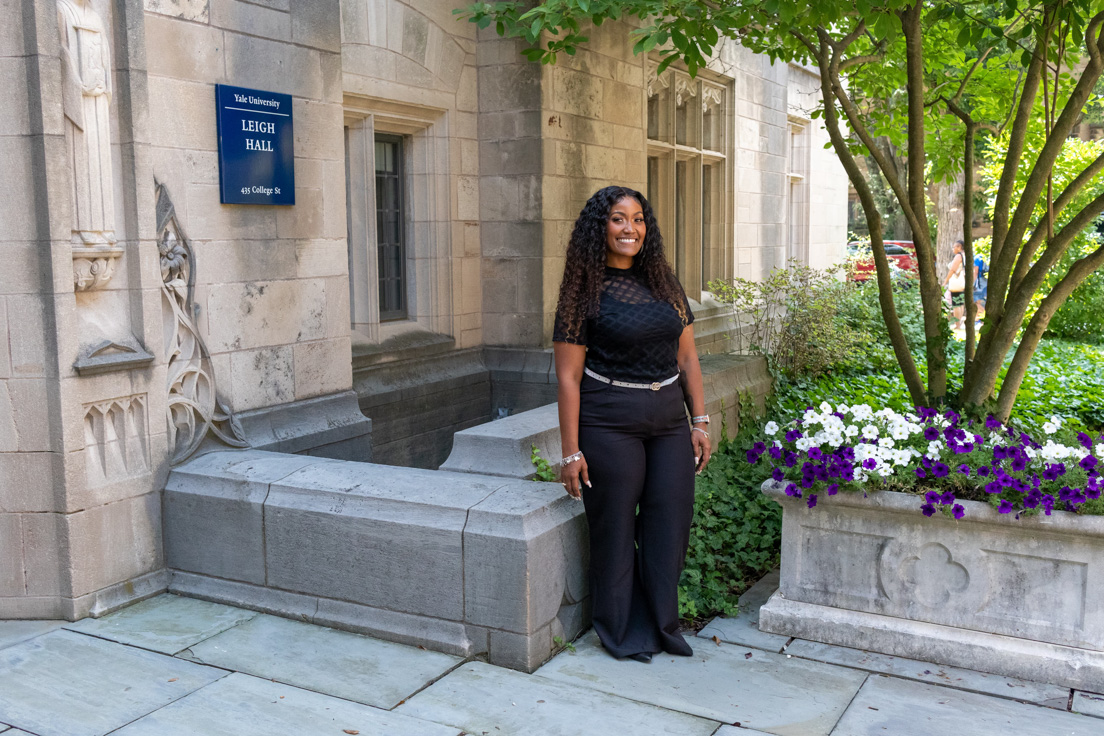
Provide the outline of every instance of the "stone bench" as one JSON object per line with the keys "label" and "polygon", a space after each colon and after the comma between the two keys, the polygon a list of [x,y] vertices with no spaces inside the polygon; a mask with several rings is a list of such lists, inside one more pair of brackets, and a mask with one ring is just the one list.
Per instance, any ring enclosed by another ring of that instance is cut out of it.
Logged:
{"label": "stone bench", "polygon": [[463,656],[485,654],[491,663],[531,672],[552,654],[554,637],[570,640],[589,625],[589,602],[585,571],[589,552],[582,506],[565,495],[558,484],[245,450],[205,454],[171,471],[164,494],[165,554],[173,592],[358,632]]}

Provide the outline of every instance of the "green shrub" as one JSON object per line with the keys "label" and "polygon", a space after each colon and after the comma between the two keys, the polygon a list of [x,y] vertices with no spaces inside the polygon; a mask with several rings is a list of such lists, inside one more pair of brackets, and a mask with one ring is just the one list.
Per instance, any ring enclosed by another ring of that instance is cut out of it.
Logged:
{"label": "green shrub", "polygon": [[[862,350],[856,351],[849,362],[851,369],[897,369],[897,365],[881,310],[878,287],[875,278],[862,282],[850,282],[840,292],[840,299],[837,309],[839,319],[852,331],[865,337],[865,343]],[[893,277],[895,303],[904,335],[911,351],[915,354],[922,354],[925,343],[923,316],[918,283],[902,271],[896,270]]]}
{"label": "green shrub", "polygon": [[1104,345],[1104,272],[1096,271],[1089,276],[1071,295],[1053,316],[1048,326],[1047,336],[1075,340]]}
{"label": "green shrub", "polygon": [[737,352],[760,354],[768,357],[774,370],[787,377],[816,376],[837,365],[854,359],[863,348],[865,337],[851,328],[838,314],[839,304],[852,285],[839,279],[839,270],[817,270],[791,260],[786,268],[776,269],[761,281],[740,278],[710,281],[708,287],[718,300],[731,306],[740,328],[735,339]]}
{"label": "green shrub", "polygon": [[781,529],[781,506],[760,492],[761,485],[769,476],[768,464],[751,465],[746,462],[746,453],[762,433],[762,421],[746,421],[731,442],[722,441],[706,469],[697,479],[694,517],[686,563],[679,586],[680,616],[689,619],[698,619],[717,614],[736,616],[739,596],[763,575],[779,564]]}

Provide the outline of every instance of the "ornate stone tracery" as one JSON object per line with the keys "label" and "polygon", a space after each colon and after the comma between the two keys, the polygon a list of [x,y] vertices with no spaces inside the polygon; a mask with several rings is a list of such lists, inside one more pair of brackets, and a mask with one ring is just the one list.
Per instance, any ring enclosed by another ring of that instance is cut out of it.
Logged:
{"label": "ornate stone tracery", "polygon": [[675,97],[676,105],[680,107],[691,97],[697,97],[697,87],[690,78],[679,75],[676,77],[675,86]]}
{"label": "ornate stone tracery", "polygon": [[722,88],[712,86],[703,84],[702,91],[702,108],[703,112],[708,112],[712,107],[721,107],[724,97],[724,92]]}
{"label": "ornate stone tracery", "polygon": [[165,359],[167,367],[168,403],[168,441],[172,464],[183,462],[195,452],[209,433],[225,444],[237,447],[247,446],[240,424],[218,397],[208,351],[194,323],[194,289],[195,279],[194,254],[175,215],[175,211],[165,185],[156,183],[158,244],[162,282],[162,305]]}
{"label": "ornate stone tracery", "polygon": [[660,89],[668,89],[670,86],[670,79],[671,75],[669,73],[662,76],[658,75],[658,65],[648,65],[646,85],[648,99],[659,93]]}

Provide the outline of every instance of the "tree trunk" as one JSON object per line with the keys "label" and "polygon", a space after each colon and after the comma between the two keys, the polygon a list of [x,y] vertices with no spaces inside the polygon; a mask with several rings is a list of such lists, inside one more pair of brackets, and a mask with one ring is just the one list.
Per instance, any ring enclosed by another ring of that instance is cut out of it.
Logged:
{"label": "tree trunk", "polygon": [[[954,242],[962,238],[963,228],[963,173],[961,171],[951,179],[935,183],[932,187],[932,198],[935,205],[935,215],[937,227],[936,248],[936,266],[940,284],[945,279],[952,256]],[[967,270],[967,279],[973,271]]]}

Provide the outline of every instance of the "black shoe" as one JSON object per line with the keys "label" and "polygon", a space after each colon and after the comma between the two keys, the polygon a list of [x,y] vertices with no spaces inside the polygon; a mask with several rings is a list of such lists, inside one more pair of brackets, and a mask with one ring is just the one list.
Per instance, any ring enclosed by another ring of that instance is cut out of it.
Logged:
{"label": "black shoe", "polygon": [[628,656],[628,658],[642,663],[651,663],[653,654],[649,652],[639,652]]}

